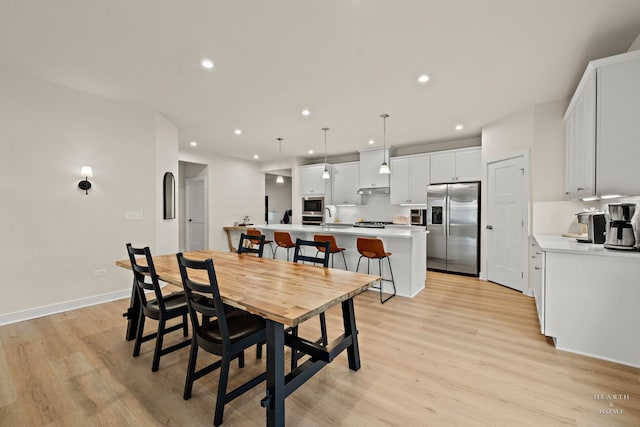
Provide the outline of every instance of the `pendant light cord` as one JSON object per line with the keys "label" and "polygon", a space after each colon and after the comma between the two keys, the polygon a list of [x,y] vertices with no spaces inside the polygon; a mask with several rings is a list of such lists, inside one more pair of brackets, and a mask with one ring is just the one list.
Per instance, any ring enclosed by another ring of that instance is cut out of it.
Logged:
{"label": "pendant light cord", "polygon": [[381,114],[380,117],[383,118],[383,162],[386,163],[386,118],[389,117],[389,114]]}

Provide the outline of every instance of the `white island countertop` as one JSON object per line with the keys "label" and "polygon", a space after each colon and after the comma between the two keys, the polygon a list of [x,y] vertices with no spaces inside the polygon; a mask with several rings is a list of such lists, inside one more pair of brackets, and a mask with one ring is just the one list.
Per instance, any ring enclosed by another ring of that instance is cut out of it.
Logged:
{"label": "white island countertop", "polygon": [[[316,234],[327,234],[334,235],[338,246],[347,249],[339,254],[334,255],[330,265],[339,268],[344,268],[352,271],[359,267],[358,271],[382,275],[383,279],[383,293],[392,293],[392,285],[387,279],[391,278],[392,269],[398,296],[413,297],[425,287],[426,271],[426,246],[428,232],[425,227],[397,226],[392,225],[385,228],[377,228],[355,227],[351,224],[345,223],[337,224],[315,225],[281,224],[257,225],[253,227],[261,230],[269,240],[274,240],[274,232],[281,231],[290,233],[293,241],[297,238],[312,240]],[[362,259],[357,249],[358,238],[372,237],[381,239],[387,252],[392,253],[385,262],[373,260]],[[285,250],[278,250],[276,245],[274,249],[276,259],[290,259],[290,254]]]}
{"label": "white island countertop", "polygon": [[628,257],[640,259],[640,251],[635,251],[608,249],[602,244],[582,243],[573,238],[556,235],[535,234],[533,237],[543,251],[579,254],[619,257]]}
{"label": "white island countertop", "polygon": [[404,227],[372,228],[350,226],[346,224],[342,225],[337,225],[327,224],[326,226],[314,225],[284,224],[270,224],[266,225],[258,225],[253,227],[263,230],[301,232],[321,233],[324,232],[339,235],[346,235],[370,237],[391,238],[411,238],[419,236],[425,236],[428,232],[425,227],[412,227],[408,226]]}

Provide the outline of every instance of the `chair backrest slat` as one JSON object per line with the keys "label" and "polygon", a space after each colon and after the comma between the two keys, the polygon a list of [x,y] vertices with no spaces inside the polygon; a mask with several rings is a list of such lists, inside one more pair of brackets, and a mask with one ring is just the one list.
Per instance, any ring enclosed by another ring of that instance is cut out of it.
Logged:
{"label": "chair backrest slat", "polygon": [[[320,264],[326,268],[329,264],[329,257],[330,253],[329,249],[330,245],[329,241],[320,242],[298,239],[296,241],[294,256],[294,262],[304,261],[307,262],[311,262],[315,264]],[[302,254],[302,247],[312,247],[315,251],[323,254],[323,256],[319,257]]]}
{"label": "chair backrest slat", "polygon": [[[213,260],[210,258],[203,261],[185,258],[182,253],[178,253],[177,258],[184,289],[187,299],[190,316],[194,330],[198,330],[200,326],[199,314],[206,318],[217,317],[217,321],[220,328],[223,341],[223,345],[230,346],[229,332],[224,309],[224,305],[219,290]],[[190,278],[190,272],[201,270],[207,271],[208,283],[202,283]]]}
{"label": "chair backrest slat", "polygon": [[[126,245],[133,273],[136,286],[136,290],[141,302],[142,306],[146,308],[147,300],[144,290],[153,290],[160,309],[164,311],[165,307],[159,282],[155,269],[151,253],[149,247],[139,248],[132,247],[131,243],[127,243]],[[139,264],[139,260],[136,256],[144,256],[146,265]]]}
{"label": "chair backrest slat", "polygon": [[242,233],[240,239],[238,249],[238,254],[242,254],[249,253],[257,254],[258,257],[263,257],[264,248],[265,242],[265,236],[261,234],[259,236]]}

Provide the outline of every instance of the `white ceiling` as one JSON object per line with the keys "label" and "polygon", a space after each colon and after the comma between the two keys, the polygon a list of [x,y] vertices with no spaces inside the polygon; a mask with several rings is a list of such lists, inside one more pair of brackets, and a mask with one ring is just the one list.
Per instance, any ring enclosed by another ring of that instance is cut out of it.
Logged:
{"label": "white ceiling", "polygon": [[[180,148],[188,151],[191,139],[198,142],[197,150],[220,152],[249,160],[257,153],[264,162],[278,157],[277,137],[283,137],[283,157],[306,156],[309,148],[323,154],[323,127],[329,127],[328,151],[331,156],[369,148],[369,138],[382,145],[382,113],[391,114],[387,122],[387,144],[395,146],[438,141],[479,135],[484,125],[527,106],[571,96],[588,60],[625,52],[640,32],[640,0],[259,0],[132,0],[0,0],[0,69],[22,73],[81,90],[153,108],[165,115],[180,128]],[[209,56],[217,64],[211,72],[203,69],[199,62]],[[426,72],[431,79],[421,86],[416,78]],[[306,119],[300,113],[304,107],[312,112]],[[460,132],[453,129],[458,122],[465,126]],[[242,136],[234,135],[235,128],[243,129]]]}

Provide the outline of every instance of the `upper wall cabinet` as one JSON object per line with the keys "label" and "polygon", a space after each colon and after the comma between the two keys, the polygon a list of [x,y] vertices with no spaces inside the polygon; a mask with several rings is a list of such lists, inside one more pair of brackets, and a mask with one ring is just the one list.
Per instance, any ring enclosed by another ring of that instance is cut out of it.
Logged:
{"label": "upper wall cabinet", "polygon": [[460,182],[477,181],[481,181],[481,148],[473,148],[453,150],[431,154],[430,167],[430,183],[443,183]]}
{"label": "upper wall cabinet", "polygon": [[390,203],[396,205],[421,205],[426,204],[426,188],[430,182],[430,155],[414,155],[416,156],[397,157],[391,158],[390,165],[391,170],[390,185]]}
{"label": "upper wall cabinet", "polygon": [[332,176],[333,193],[332,202],[335,205],[359,205],[361,202],[361,196],[357,192],[360,187],[360,169],[359,162],[346,163],[333,165]]}
{"label": "upper wall cabinet", "polygon": [[326,196],[330,191],[330,180],[326,180],[322,179],[322,175],[325,165],[323,164],[316,165],[300,166],[299,170],[300,178],[299,182],[300,184],[300,195],[305,196],[313,195],[320,196]]}
{"label": "upper wall cabinet", "polygon": [[566,197],[571,199],[618,194],[623,195],[640,195],[640,182],[637,178],[637,160],[640,156],[640,74],[640,50],[590,62],[565,114],[566,134]]}
{"label": "upper wall cabinet", "polygon": [[[383,174],[379,174],[379,168],[385,159],[389,162],[389,148],[383,149],[360,152],[360,186],[364,188],[389,187],[389,175]],[[393,174],[393,169],[390,173]]]}

